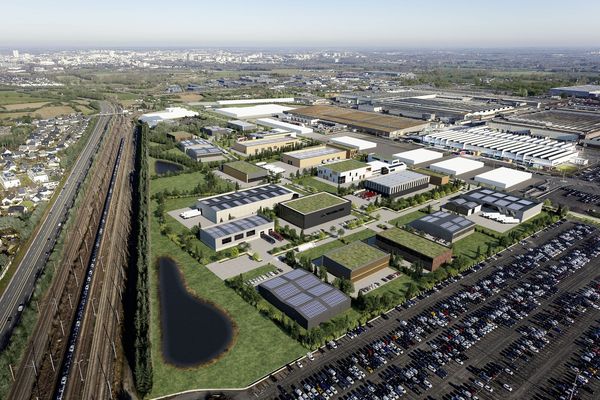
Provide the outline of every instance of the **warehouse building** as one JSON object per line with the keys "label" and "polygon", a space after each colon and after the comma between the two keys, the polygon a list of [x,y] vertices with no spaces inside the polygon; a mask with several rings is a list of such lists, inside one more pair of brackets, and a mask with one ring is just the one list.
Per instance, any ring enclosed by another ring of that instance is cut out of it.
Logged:
{"label": "warehouse building", "polygon": [[328,272],[339,278],[344,278],[355,282],[389,266],[390,255],[380,250],[361,241],[355,241],[345,246],[332,250],[324,255],[322,261]]}
{"label": "warehouse building", "polygon": [[246,121],[240,120],[232,120],[227,122],[228,127],[238,131],[243,132],[253,131],[257,129],[257,125]]}
{"label": "warehouse building", "polygon": [[351,305],[351,299],[339,290],[328,284],[322,282],[314,275],[301,269],[296,269],[260,284],[257,289],[263,297],[277,308],[304,328],[309,329],[317,327],[322,323],[328,321],[349,309]]}
{"label": "warehouse building", "polygon": [[300,142],[297,138],[287,135],[278,135],[276,136],[268,137],[261,139],[242,140],[236,141],[232,147],[232,149],[247,155],[256,155],[266,150],[275,151],[280,151],[284,149],[288,149]]}
{"label": "warehouse building", "polygon": [[482,168],[486,165],[482,162],[467,158],[461,157],[457,157],[449,159],[437,163],[431,164],[429,167],[431,170],[452,176],[462,175]]}
{"label": "warehouse building", "polygon": [[429,184],[430,178],[429,176],[417,173],[412,171],[405,170],[403,171],[399,171],[366,180],[364,184],[364,188],[380,194],[385,197],[391,197],[393,198],[427,188]]}
{"label": "warehouse building", "polygon": [[519,220],[519,222],[523,222],[539,214],[542,210],[543,203],[537,201],[510,194],[489,189],[478,189],[459,196],[468,202],[474,202],[482,205],[481,211],[490,210],[515,219]]}
{"label": "warehouse building", "polygon": [[559,87],[550,89],[549,94],[552,96],[562,96],[582,98],[596,99],[600,99],[600,85],[578,85],[580,86]]}
{"label": "warehouse building", "polygon": [[294,103],[294,98],[262,98],[260,99],[246,99],[224,100],[218,100],[216,103],[222,106],[239,105],[263,104],[268,103]]}
{"label": "warehouse building", "polygon": [[217,161],[224,159],[222,150],[209,141],[201,138],[194,138],[196,139],[184,140],[178,143],[178,147],[189,156],[196,161],[206,162]]}
{"label": "warehouse building", "polygon": [[184,140],[188,140],[196,138],[195,137],[195,135],[189,132],[181,131],[177,131],[175,132],[169,132],[166,134],[168,138],[176,142],[180,142]]}
{"label": "warehouse building", "polygon": [[199,199],[196,204],[196,208],[201,211],[202,215],[211,221],[216,223],[229,220],[231,218],[238,218],[257,213],[259,209],[273,208],[278,203],[298,197],[296,193],[282,186],[270,184],[250,188]]}
{"label": "warehouse building", "polygon": [[438,212],[424,216],[413,221],[409,224],[412,228],[425,233],[435,238],[441,239],[448,243],[452,243],[465,237],[474,232],[475,228],[475,224],[462,216],[443,211],[436,211]]}
{"label": "warehouse building", "polygon": [[372,176],[372,167],[368,164],[356,160],[351,159],[318,166],[317,175],[321,178],[337,184],[341,184],[353,182],[359,182]]}
{"label": "warehouse building", "polygon": [[345,125],[352,129],[359,130],[373,135],[394,138],[421,131],[430,125],[426,122],[417,120],[386,115],[370,112],[360,111],[352,109],[324,105],[299,108],[285,112],[290,115],[292,120],[302,121],[313,120],[321,120]]}
{"label": "warehouse building", "polygon": [[230,118],[239,119],[252,119],[269,117],[285,113],[283,112],[292,110],[294,108],[275,104],[261,104],[259,105],[244,107],[234,107],[218,108],[214,109],[215,112]]}
{"label": "warehouse building", "polygon": [[376,242],[377,246],[392,253],[401,255],[402,257],[411,262],[421,262],[425,268],[430,271],[434,271],[445,263],[450,263],[452,260],[452,249],[418,235],[399,228],[393,228],[376,233]]}
{"label": "warehouse building", "polygon": [[274,222],[261,215],[254,215],[246,217],[232,220],[205,228],[200,228],[200,237],[201,241],[214,250],[219,251],[236,246],[243,242],[247,242],[259,238],[261,234],[267,234],[269,230],[274,229]]}
{"label": "warehouse building", "polygon": [[425,168],[413,168],[412,171],[418,173],[429,176],[429,183],[433,185],[439,186],[447,184],[450,180],[450,176],[446,174],[429,169]]}
{"label": "warehouse building", "polygon": [[300,168],[308,168],[322,164],[334,162],[335,161],[344,160],[348,158],[347,150],[335,147],[322,145],[323,146],[318,146],[310,147],[299,150],[288,152],[282,154],[282,162]]}
{"label": "warehouse building", "polygon": [[374,142],[369,141],[348,136],[340,136],[342,137],[331,138],[330,142],[341,146],[350,147],[358,151],[364,151],[370,149],[376,148],[377,144]]}
{"label": "warehouse building", "polygon": [[405,163],[410,166],[412,166],[429,162],[439,159],[443,157],[443,153],[421,148],[417,149],[394,154],[393,157]]}
{"label": "warehouse building", "polygon": [[198,115],[198,113],[193,111],[188,110],[184,108],[178,107],[169,107],[163,111],[144,114],[139,117],[140,121],[147,123],[150,128],[154,127],[160,122],[184,118],[187,117],[193,117]]}
{"label": "warehouse building", "polygon": [[232,129],[224,127],[218,126],[208,126],[202,128],[202,132],[206,133],[206,134],[211,136],[218,137],[226,136],[232,133],[233,133]]}
{"label": "warehouse building", "polygon": [[539,138],[524,134],[501,132],[481,126],[479,127],[459,127],[439,132],[427,134],[422,137],[424,143],[453,150],[466,151],[486,156],[490,158],[507,160],[529,166],[544,168],[551,168],[563,163],[568,162],[578,157],[578,152],[574,144],[545,138]]}
{"label": "warehouse building", "polygon": [[262,118],[255,121],[260,125],[265,126],[271,128],[284,129],[290,132],[297,134],[308,134],[313,132],[313,128],[305,127],[285,122],[271,118]]}
{"label": "warehouse building", "polygon": [[532,174],[525,171],[521,171],[505,167],[501,167],[475,176],[473,180],[495,188],[506,190],[529,180],[532,178]]}
{"label": "warehouse building", "polygon": [[234,178],[247,183],[252,182],[260,181],[269,176],[269,172],[265,169],[245,161],[235,161],[222,165],[222,172]]}
{"label": "warehouse building", "polygon": [[326,192],[318,193],[287,201],[279,203],[277,210],[279,217],[302,229],[306,229],[338,219],[347,216],[351,215],[351,201]]}
{"label": "warehouse building", "polygon": [[468,216],[479,213],[482,207],[479,203],[473,201],[469,201],[461,197],[458,197],[450,200],[442,206],[442,208],[453,212],[457,214]]}

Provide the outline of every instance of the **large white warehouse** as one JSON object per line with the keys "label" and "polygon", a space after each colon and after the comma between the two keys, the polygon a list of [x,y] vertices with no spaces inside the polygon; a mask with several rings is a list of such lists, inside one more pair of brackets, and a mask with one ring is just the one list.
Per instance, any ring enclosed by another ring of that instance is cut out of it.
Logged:
{"label": "large white warehouse", "polygon": [[291,110],[294,108],[275,104],[262,104],[258,105],[245,107],[234,107],[218,108],[213,111],[225,116],[236,119],[250,119],[268,117],[283,113],[285,111]]}
{"label": "large white warehouse", "polygon": [[578,154],[574,143],[567,143],[545,138],[540,138],[524,135],[495,131],[485,127],[458,127],[448,130],[424,135],[422,139],[424,143],[449,149],[472,151],[494,158],[511,160],[529,166],[550,168],[577,158]]}
{"label": "large white warehouse", "polygon": [[179,119],[180,118],[197,116],[199,113],[192,111],[179,107],[170,107],[163,111],[144,114],[139,117],[140,121],[147,123],[150,128],[154,127],[160,122],[167,120]]}
{"label": "large white warehouse", "polygon": [[237,105],[257,104],[274,103],[294,103],[294,98],[262,98],[260,99],[247,99],[225,100],[220,100],[216,103],[222,106]]}
{"label": "large white warehouse", "polygon": [[301,126],[285,122],[271,118],[260,118],[255,121],[260,125],[272,128],[277,128],[281,129],[298,134],[305,134],[312,133],[314,129],[310,128]]}
{"label": "large white warehouse", "polygon": [[361,151],[371,149],[377,146],[375,142],[369,141],[348,136],[343,136],[339,137],[336,137],[329,140],[333,143],[353,148]]}
{"label": "large white warehouse", "polygon": [[462,157],[457,157],[449,159],[437,163],[431,164],[429,167],[431,170],[453,176],[461,175],[484,167],[484,163],[482,162]]}
{"label": "large white warehouse", "polygon": [[394,154],[393,156],[408,165],[414,165],[423,163],[439,159],[443,157],[442,153],[430,150],[420,148],[413,150]]}
{"label": "large white warehouse", "polygon": [[501,167],[475,176],[474,180],[481,183],[500,189],[508,189],[532,178],[532,174],[528,172],[516,170],[511,168]]}

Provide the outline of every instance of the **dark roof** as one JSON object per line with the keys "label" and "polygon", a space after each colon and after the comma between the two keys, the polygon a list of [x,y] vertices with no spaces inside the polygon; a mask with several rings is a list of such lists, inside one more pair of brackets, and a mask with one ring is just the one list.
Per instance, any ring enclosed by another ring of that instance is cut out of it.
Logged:
{"label": "dark roof", "polygon": [[229,236],[239,232],[244,232],[257,227],[271,223],[271,221],[262,215],[252,215],[254,216],[231,220],[221,224],[202,229],[208,235],[215,239],[222,237]]}
{"label": "dark roof", "polygon": [[418,219],[411,222],[410,226],[420,230],[427,229],[427,227],[434,227],[445,231],[453,235],[457,233],[470,228],[475,225],[473,222],[459,215],[453,214],[449,212],[442,211],[438,211],[432,214],[426,215]]}
{"label": "dark roof", "polygon": [[294,193],[286,188],[278,185],[270,184],[268,185],[260,186],[239,191],[220,195],[204,199],[199,200],[199,203],[218,211],[244,205],[263,200],[280,196],[286,194]]}
{"label": "dark roof", "polygon": [[484,205],[491,205],[512,210],[521,212],[534,207],[540,204],[538,201],[526,199],[522,197],[511,194],[496,191],[489,189],[479,189],[467,193],[461,196],[464,200],[471,201]]}

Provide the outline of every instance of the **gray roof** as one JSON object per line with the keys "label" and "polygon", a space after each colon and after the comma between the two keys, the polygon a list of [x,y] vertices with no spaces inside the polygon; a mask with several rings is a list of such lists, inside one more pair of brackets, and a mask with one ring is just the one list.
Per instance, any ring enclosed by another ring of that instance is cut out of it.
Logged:
{"label": "gray roof", "polygon": [[211,208],[217,211],[228,209],[279,196],[293,193],[292,191],[284,187],[277,185],[271,184],[242,190],[236,192],[228,193],[204,199],[199,200],[199,206],[203,205]]}
{"label": "gray roof", "polygon": [[540,204],[538,201],[526,199],[522,197],[513,194],[509,194],[488,189],[477,189],[461,196],[462,199],[484,205],[492,205],[497,207],[506,208],[515,211],[524,211]]}
{"label": "gray roof", "polygon": [[473,227],[475,224],[471,221],[461,216],[449,212],[441,211],[436,212],[422,217],[410,223],[410,225],[418,229],[428,225],[435,226],[439,229],[442,229],[452,234]]}
{"label": "gray roof", "polygon": [[297,152],[287,153],[288,155],[298,159],[306,159],[331,154],[338,153],[343,150],[337,148],[329,147],[325,147],[323,148],[310,149],[295,151]]}
{"label": "gray roof", "polygon": [[412,171],[406,170],[402,170],[393,173],[382,175],[378,177],[369,179],[367,181],[379,184],[384,186],[391,187],[397,186],[404,183],[413,181],[418,180],[427,176]]}
{"label": "gray roof", "polygon": [[260,215],[253,215],[253,216],[232,220],[221,224],[202,229],[205,233],[215,239],[222,237],[229,236],[239,232],[244,232],[257,227],[272,223],[271,221],[265,217]]}
{"label": "gray roof", "polygon": [[301,269],[296,269],[261,284],[259,286],[271,293],[282,302],[294,308],[298,312],[308,319],[312,319],[328,311],[343,302],[347,301],[348,297],[342,292],[330,285],[322,282],[314,275]]}

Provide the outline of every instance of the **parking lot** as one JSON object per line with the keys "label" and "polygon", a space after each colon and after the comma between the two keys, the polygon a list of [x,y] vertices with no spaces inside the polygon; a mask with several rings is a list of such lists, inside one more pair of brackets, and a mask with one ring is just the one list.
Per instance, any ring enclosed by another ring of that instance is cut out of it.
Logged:
{"label": "parking lot", "polygon": [[[597,302],[598,289],[588,285],[599,274],[597,270],[600,241],[593,227],[566,222],[553,227],[506,251],[490,264],[478,266],[462,277],[452,278],[426,294],[364,327],[340,339],[335,345],[337,349],[323,349],[314,355],[313,360],[305,359],[298,365],[292,365],[248,391],[236,394],[236,398],[326,399],[331,398],[357,399],[434,398],[438,399],[551,398],[561,398],[550,394],[555,385],[548,378],[576,349],[572,343],[588,329],[600,315]],[[591,392],[597,384],[597,378],[583,376],[590,383],[577,389],[578,398],[594,398]],[[582,294],[584,289],[590,293],[588,298]]]}

